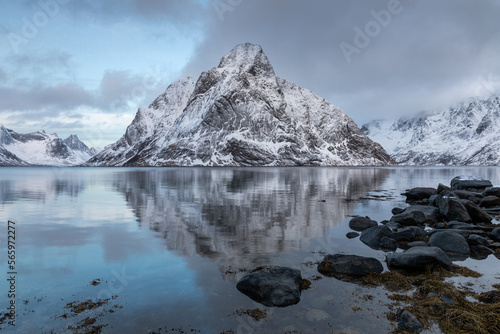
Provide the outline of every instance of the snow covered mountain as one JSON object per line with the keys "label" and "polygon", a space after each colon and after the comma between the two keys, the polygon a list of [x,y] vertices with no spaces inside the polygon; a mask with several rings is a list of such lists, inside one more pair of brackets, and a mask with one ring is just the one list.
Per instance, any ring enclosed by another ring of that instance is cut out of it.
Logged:
{"label": "snow covered mountain", "polygon": [[68,166],[80,164],[88,160],[94,155],[99,152],[95,149],[90,149],[73,134],[64,140],[60,139],[56,134],[47,134],[43,131],[24,134],[17,133],[0,125],[0,166],[22,166],[35,165],[58,166]]}
{"label": "snow covered mountain", "polygon": [[470,99],[445,111],[428,114],[422,114],[412,118],[403,118],[393,123],[386,121],[372,121],[361,128],[371,139],[380,143],[397,163],[404,165],[500,165],[500,97],[491,97],[486,99]]}
{"label": "snow covered mountain", "polygon": [[393,162],[381,146],[369,139],[344,112],[322,98],[309,91],[276,76],[270,62],[260,46],[247,43],[237,46],[223,57],[218,67],[202,73],[196,82],[190,77],[175,82],[147,108],[140,108],[122,138],[88,161],[85,165],[98,166],[280,166],[319,165],[387,165]]}

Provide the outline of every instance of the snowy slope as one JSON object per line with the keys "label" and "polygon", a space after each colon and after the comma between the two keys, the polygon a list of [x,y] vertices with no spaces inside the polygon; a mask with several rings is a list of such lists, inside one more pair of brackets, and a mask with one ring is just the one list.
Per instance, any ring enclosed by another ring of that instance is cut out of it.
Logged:
{"label": "snowy slope", "polygon": [[385,121],[373,121],[363,126],[362,130],[372,139],[380,143],[399,164],[408,165],[500,165],[500,97],[491,97],[486,99],[470,99],[456,106],[443,111],[429,114],[422,114],[412,118],[403,118],[393,123]]}
{"label": "snowy slope", "polygon": [[316,165],[385,165],[393,162],[382,148],[365,136],[348,116],[335,106],[311,92],[276,76],[273,68],[260,46],[247,43],[237,46],[221,59],[219,66],[201,74],[196,83],[190,78],[183,79],[173,84],[147,108],[141,108],[121,139],[88,161],[86,165],[122,166],[279,166]]}
{"label": "snowy slope", "polygon": [[0,165],[5,166],[17,166],[31,165],[54,166],[69,166],[81,164],[97,153],[94,149],[90,149],[73,134],[64,140],[60,139],[56,134],[47,134],[43,131],[26,134],[20,134],[15,132],[0,125]]}

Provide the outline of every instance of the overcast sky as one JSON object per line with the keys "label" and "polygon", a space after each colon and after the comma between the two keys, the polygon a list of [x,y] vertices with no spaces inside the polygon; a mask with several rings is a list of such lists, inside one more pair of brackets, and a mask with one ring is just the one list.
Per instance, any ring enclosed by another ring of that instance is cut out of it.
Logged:
{"label": "overcast sky", "polygon": [[500,86],[500,1],[493,0],[247,0],[22,0],[3,2],[0,17],[0,123],[18,132],[31,132],[43,129],[63,137],[75,133],[90,146],[104,146],[120,139],[139,107],[147,106],[171,83],[186,75],[198,78],[200,72],[217,66],[222,56],[239,43],[249,42],[261,45],[273,65],[277,75],[311,90],[341,108],[360,126],[373,119],[391,119],[446,107],[472,96],[496,93]]}

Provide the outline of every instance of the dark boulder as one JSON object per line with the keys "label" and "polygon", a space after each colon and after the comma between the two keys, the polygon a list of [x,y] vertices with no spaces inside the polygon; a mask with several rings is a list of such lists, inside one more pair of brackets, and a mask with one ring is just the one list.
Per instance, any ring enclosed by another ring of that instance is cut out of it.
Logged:
{"label": "dark boulder", "polygon": [[349,223],[349,227],[353,230],[360,232],[361,232],[367,229],[378,225],[377,221],[372,220],[367,217],[355,217],[351,219]]}
{"label": "dark boulder", "polygon": [[419,202],[424,200],[425,199],[429,199],[430,196],[437,194],[437,190],[435,188],[427,187],[419,187],[411,189],[410,189],[403,193],[401,194],[407,197],[407,202]]}
{"label": "dark boulder", "polygon": [[412,205],[405,209],[404,213],[407,213],[414,212],[418,211],[423,213],[425,217],[425,223],[432,224],[437,222],[440,220],[441,216],[438,208],[435,207],[430,205]]}
{"label": "dark boulder", "polygon": [[472,222],[471,218],[467,210],[462,202],[457,198],[446,196],[439,196],[436,200],[437,206],[442,216],[443,216],[448,220],[455,220],[465,222]]}
{"label": "dark boulder", "polygon": [[398,327],[399,330],[406,331],[412,333],[418,333],[422,331],[423,330],[423,326],[417,318],[411,313],[407,310],[403,310],[399,318]]}
{"label": "dark boulder", "polygon": [[471,189],[482,190],[486,188],[489,188],[493,186],[491,182],[482,178],[474,176],[458,176],[451,180],[451,190],[467,190]]}
{"label": "dark boulder", "polygon": [[485,197],[489,196],[493,196],[500,197],[500,187],[493,187],[485,190],[482,194]]}
{"label": "dark boulder", "polygon": [[295,304],[300,301],[300,290],[303,280],[300,271],[292,268],[269,265],[257,267],[241,278],[237,284],[237,289],[255,301],[267,306],[277,306],[282,307]]}
{"label": "dark boulder", "polygon": [[471,218],[473,223],[480,223],[482,222],[487,223],[491,223],[491,222],[493,218],[486,212],[482,210],[479,206],[474,203],[470,201],[463,201],[463,203],[468,213]]}
{"label": "dark boulder", "polygon": [[395,240],[391,238],[387,237],[383,237],[380,242],[379,247],[381,250],[388,251],[395,251],[398,247],[398,242]]}
{"label": "dark boulder", "polygon": [[479,259],[480,260],[485,259],[490,255],[494,253],[494,251],[487,247],[482,245],[478,245],[474,246],[471,246],[471,257],[475,259]]}
{"label": "dark boulder", "polygon": [[352,255],[336,254],[334,255],[326,255],[321,263],[318,265],[317,270],[322,274],[326,276],[339,277],[343,276],[362,277],[372,273],[380,273],[384,270],[381,262],[375,258]]}
{"label": "dark boulder", "polygon": [[448,230],[446,231],[437,231],[430,236],[428,243],[429,246],[433,246],[438,247],[444,251],[452,260],[465,260],[470,254],[470,249],[465,237],[455,232],[455,231]]}
{"label": "dark boulder", "polygon": [[452,263],[450,259],[443,250],[437,247],[413,247],[402,253],[395,253],[387,255],[387,262],[389,267],[409,270],[423,270],[429,267],[441,266],[446,269],[450,267]]}
{"label": "dark boulder", "polygon": [[446,190],[447,191],[451,191],[451,188],[441,183],[440,182],[437,188],[437,193],[440,194],[441,192]]}
{"label": "dark boulder", "polygon": [[392,214],[395,215],[399,214],[405,211],[405,208],[394,207],[391,211]]}
{"label": "dark boulder", "polygon": [[388,237],[390,236],[392,232],[387,226],[381,225],[380,226],[376,226],[368,229],[362,232],[360,238],[360,239],[363,243],[376,250],[380,249],[380,242],[384,237]]}
{"label": "dark boulder", "polygon": [[487,247],[489,246],[489,242],[487,238],[474,234],[473,234],[469,236],[467,240],[468,244],[472,247],[473,246],[481,245]]}
{"label": "dark boulder", "polygon": [[481,194],[464,190],[454,190],[453,192],[458,198],[471,201],[472,202],[475,204],[478,204],[481,200],[483,197]]}
{"label": "dark boulder", "polygon": [[487,196],[482,199],[479,205],[482,207],[486,208],[490,208],[500,206],[500,199],[499,197],[490,195],[491,196]]}
{"label": "dark boulder", "polygon": [[346,235],[347,238],[352,239],[356,238],[356,237],[360,236],[360,234],[356,232],[348,232]]}
{"label": "dark boulder", "polygon": [[426,217],[424,213],[420,211],[409,211],[405,210],[404,212],[393,216],[391,219],[392,222],[399,224],[402,226],[415,226],[424,225],[426,221]]}
{"label": "dark boulder", "polygon": [[500,228],[496,228],[492,230],[491,235],[491,236],[494,241],[500,242]]}
{"label": "dark boulder", "polygon": [[391,238],[399,242],[402,241],[409,242],[417,240],[422,240],[427,234],[427,233],[423,228],[415,226],[409,226],[397,230],[390,235]]}

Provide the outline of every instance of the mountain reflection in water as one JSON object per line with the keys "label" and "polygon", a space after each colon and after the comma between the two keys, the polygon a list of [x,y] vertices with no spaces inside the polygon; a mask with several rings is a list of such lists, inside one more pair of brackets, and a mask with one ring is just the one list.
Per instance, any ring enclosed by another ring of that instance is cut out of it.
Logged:
{"label": "mountain reflection in water", "polygon": [[191,169],[148,170],[132,170],[123,174],[116,174],[113,183],[117,190],[125,195],[127,203],[138,217],[140,226],[157,231],[165,238],[168,248],[189,256],[196,254],[211,258],[225,258],[250,254],[271,254],[298,249],[305,242],[313,238],[324,236],[329,227],[340,224],[356,204],[356,199],[382,184],[390,173],[390,169],[340,168],[189,168]]}

